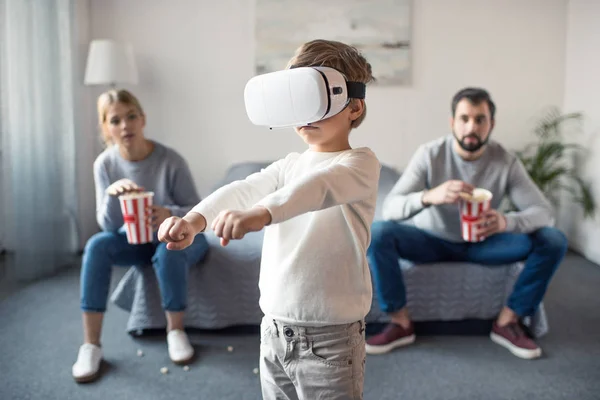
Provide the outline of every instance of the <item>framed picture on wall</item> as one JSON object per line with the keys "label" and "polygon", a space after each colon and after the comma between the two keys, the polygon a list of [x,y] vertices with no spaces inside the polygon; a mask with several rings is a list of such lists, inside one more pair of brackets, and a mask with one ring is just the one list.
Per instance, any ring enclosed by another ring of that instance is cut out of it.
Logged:
{"label": "framed picture on wall", "polygon": [[256,21],[255,25],[256,47],[256,73],[260,74],[283,69],[298,47],[305,42],[316,39],[326,39],[340,41],[357,47],[372,65],[374,75],[379,85],[406,85],[410,83],[411,21],[411,0],[301,0],[256,0]]}

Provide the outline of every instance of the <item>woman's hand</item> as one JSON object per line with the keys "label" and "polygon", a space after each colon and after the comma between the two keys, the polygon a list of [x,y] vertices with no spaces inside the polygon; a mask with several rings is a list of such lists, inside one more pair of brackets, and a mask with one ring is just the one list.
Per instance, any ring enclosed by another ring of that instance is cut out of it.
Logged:
{"label": "woman's hand", "polygon": [[172,216],[171,211],[167,208],[155,205],[152,205],[147,209],[148,217],[150,223],[153,229],[153,231],[157,231],[161,224],[168,218]]}
{"label": "woman's hand", "polygon": [[144,190],[144,188],[138,185],[134,182],[128,179],[124,178],[117,181],[113,183],[106,189],[106,193],[112,196],[118,196],[134,192],[140,192]]}

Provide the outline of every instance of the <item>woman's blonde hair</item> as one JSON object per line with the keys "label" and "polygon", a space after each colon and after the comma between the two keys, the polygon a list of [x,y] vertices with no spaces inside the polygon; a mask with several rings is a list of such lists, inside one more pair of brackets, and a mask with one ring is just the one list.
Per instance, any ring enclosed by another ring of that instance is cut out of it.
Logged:
{"label": "woman's blonde hair", "polygon": [[113,142],[106,129],[106,120],[109,107],[117,103],[132,106],[143,116],[145,115],[138,99],[133,94],[128,91],[123,89],[117,90],[112,89],[100,95],[97,102],[97,106],[99,126],[102,134],[102,138],[106,147],[112,146]]}
{"label": "woman's blonde hair", "polygon": [[[308,42],[299,47],[292,58],[288,63],[287,68],[296,67],[308,67],[321,66],[333,68],[343,74],[348,81],[361,82],[366,84],[375,80],[372,74],[372,68],[363,55],[355,47],[336,41],[318,39]],[[358,127],[366,117],[367,110],[366,103],[364,103],[364,110],[361,116],[352,122],[351,126],[354,128]],[[352,98],[352,102],[361,101]]]}

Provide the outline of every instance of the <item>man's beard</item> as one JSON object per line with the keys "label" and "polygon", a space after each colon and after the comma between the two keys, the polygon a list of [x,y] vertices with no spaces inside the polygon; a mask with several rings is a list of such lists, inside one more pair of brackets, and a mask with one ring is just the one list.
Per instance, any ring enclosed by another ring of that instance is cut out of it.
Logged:
{"label": "man's beard", "polygon": [[[474,153],[480,150],[484,146],[486,145],[492,132],[489,132],[485,140],[481,140],[480,137],[473,133],[467,135],[460,140],[454,131],[453,133],[455,138],[462,149],[468,152]],[[471,138],[475,139],[475,143],[466,143],[466,138]]]}

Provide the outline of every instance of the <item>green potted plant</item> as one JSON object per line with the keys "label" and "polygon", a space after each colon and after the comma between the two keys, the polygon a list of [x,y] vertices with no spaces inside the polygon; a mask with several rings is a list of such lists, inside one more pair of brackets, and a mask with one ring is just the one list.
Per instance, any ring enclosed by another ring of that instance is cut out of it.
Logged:
{"label": "green potted plant", "polygon": [[564,128],[572,128],[574,123],[580,129],[582,117],[582,113],[572,113],[564,114],[557,108],[551,108],[540,118],[535,129],[537,141],[526,146],[524,150],[517,152],[517,156],[520,158],[532,179],[540,189],[556,207],[559,201],[561,192],[566,191],[575,203],[581,206],[585,217],[593,217],[596,210],[596,203],[592,193],[590,183],[582,179],[577,169],[574,165],[576,160],[585,150],[582,146],[565,140]]}

